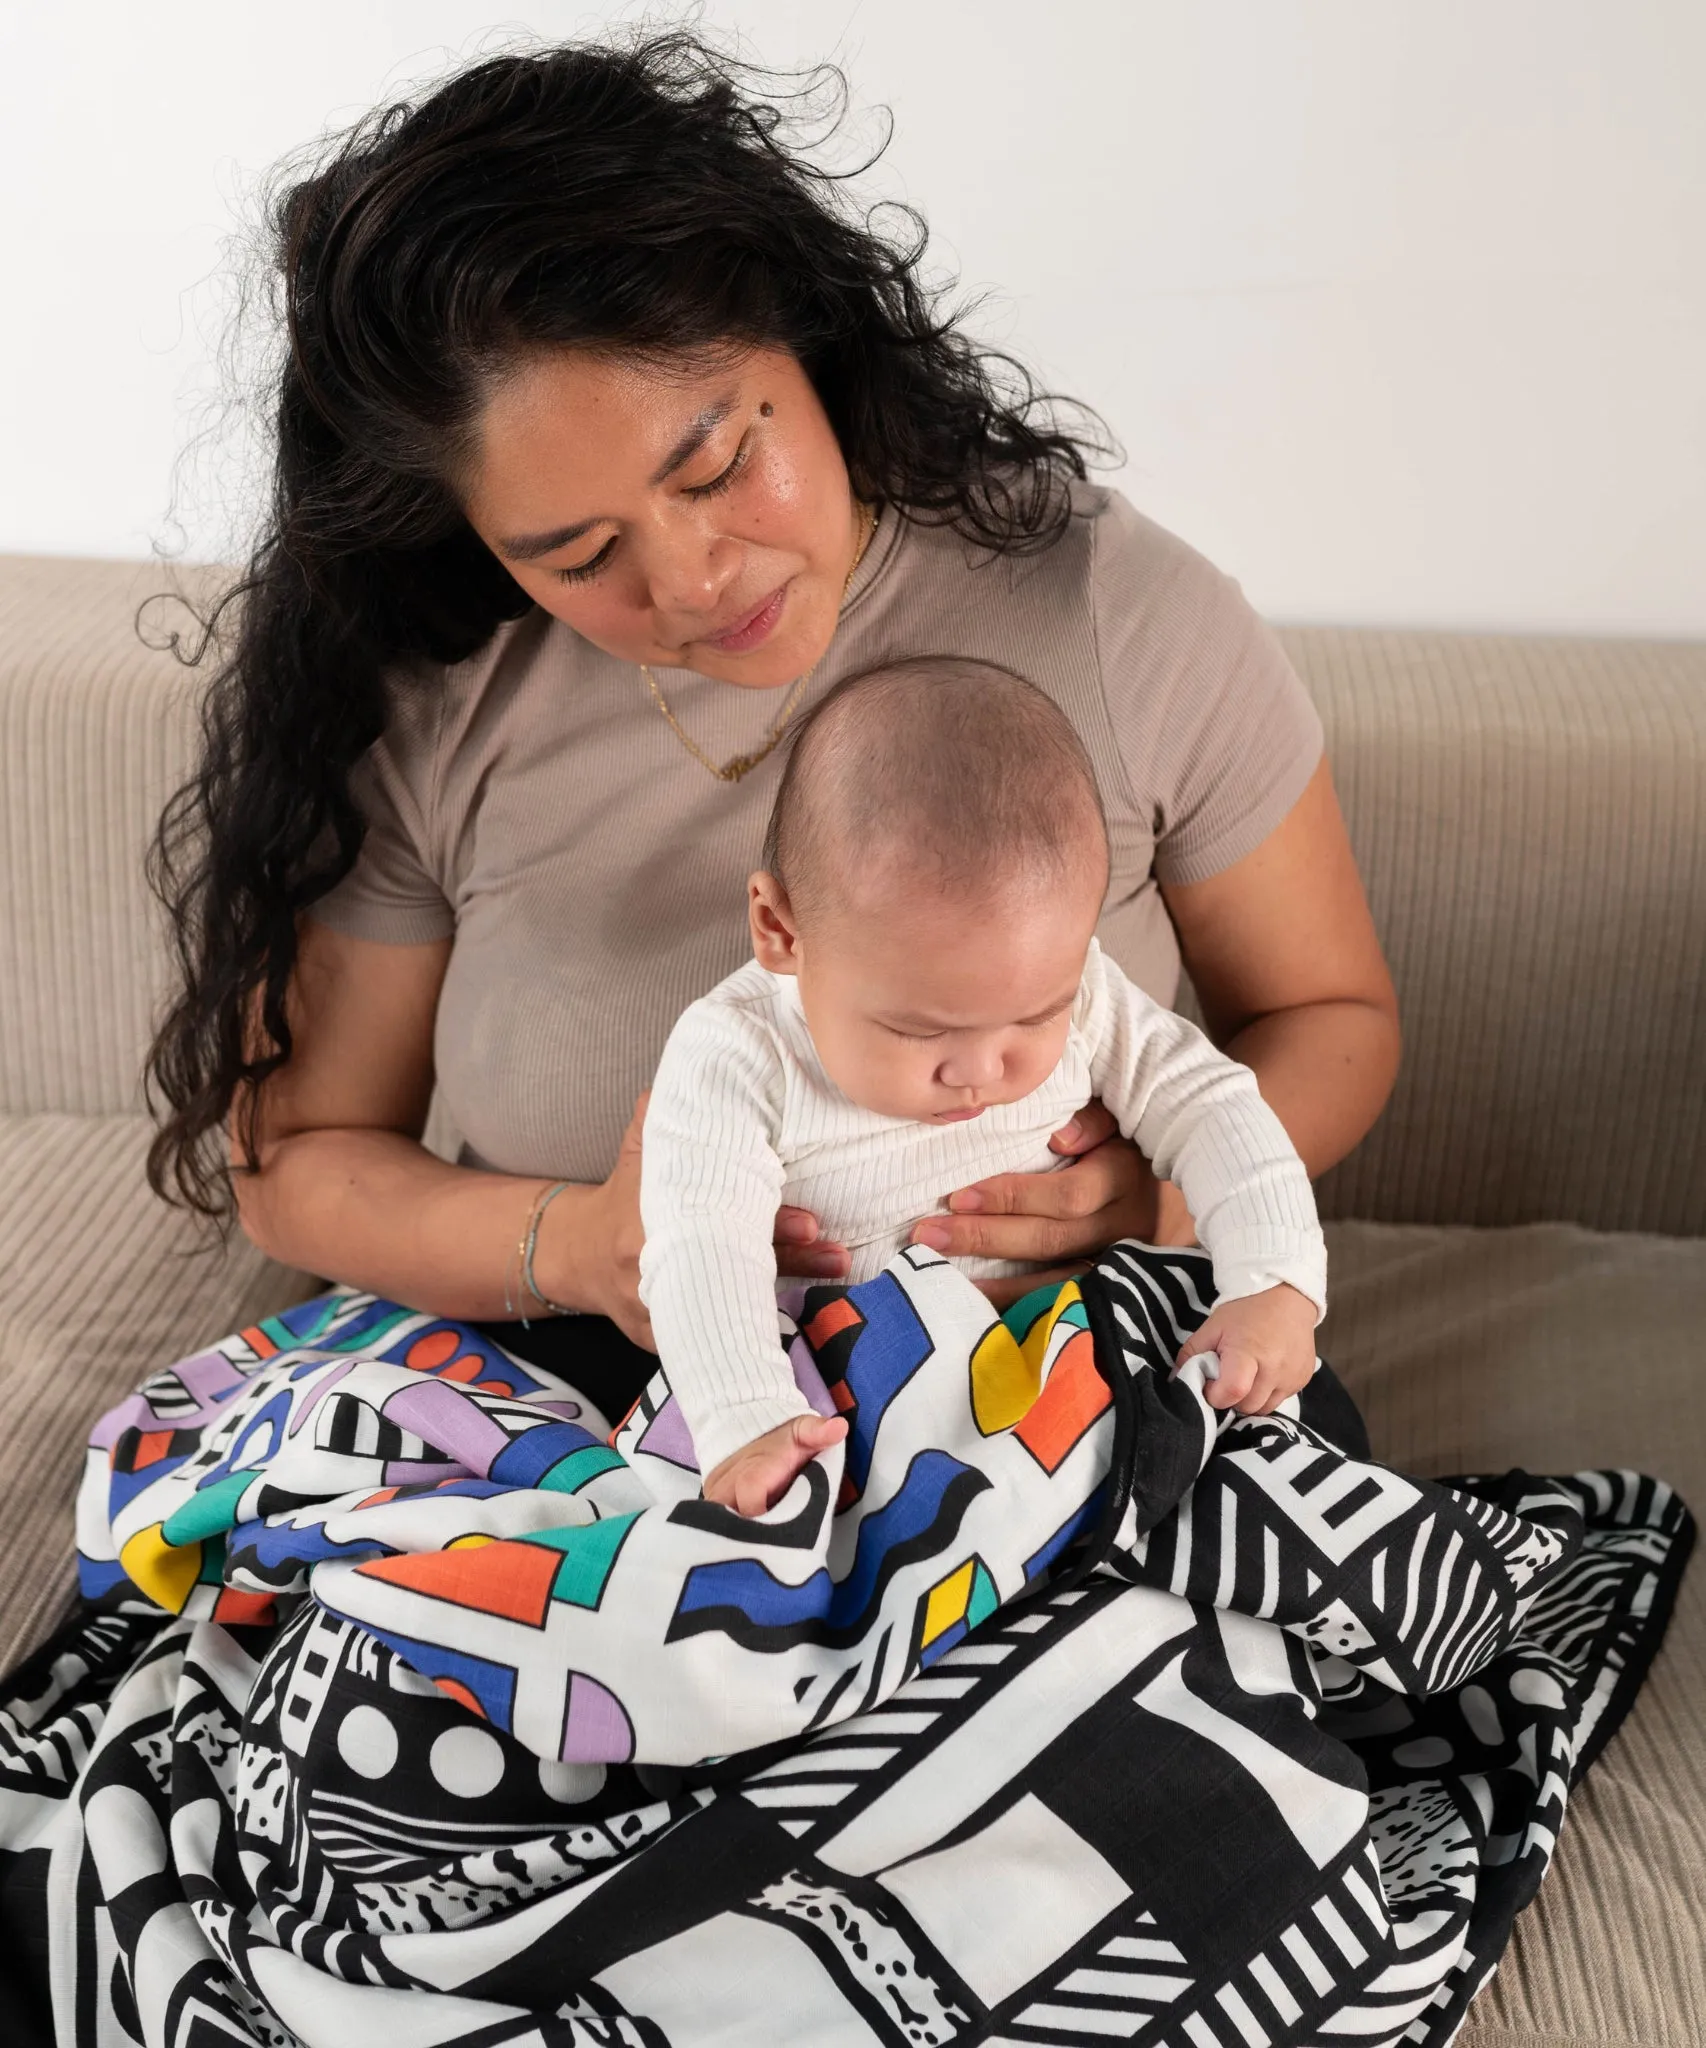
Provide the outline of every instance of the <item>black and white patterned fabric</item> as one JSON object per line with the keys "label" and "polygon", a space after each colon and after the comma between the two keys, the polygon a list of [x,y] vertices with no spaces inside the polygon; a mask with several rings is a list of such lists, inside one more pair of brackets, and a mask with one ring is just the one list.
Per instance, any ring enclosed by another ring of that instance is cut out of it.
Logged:
{"label": "black and white patterned fabric", "polygon": [[[659,1383],[603,1449],[569,1388],[503,1369],[467,1332],[355,1296],[310,1305],[160,1376],[97,1438],[78,1526],[90,1606],[9,1682],[0,1711],[0,1885],[10,2040],[99,2048],[285,2048],[783,2044],[915,2048],[964,2043],[1209,2048],[1449,2042],[1551,1859],[1571,1788],[1628,1707],[1660,1639],[1693,1524],[1665,1485],[1630,1473],[1422,1482],[1370,1463],[1354,1411],[1329,1372],[1274,1418],[1224,1418],[1169,1361],[1212,1297],[1201,1255],[1121,1246],[1064,1299],[1009,1315],[997,1340],[923,1257],[857,1290],[814,1290],[801,1317],[801,1372],[852,1424],[831,1513],[806,1481],[765,1520],[784,1540],[747,1546],[696,1502]],[[920,1360],[961,1406],[906,1395],[881,1332],[910,1316],[929,1337]],[[957,1464],[932,1517],[896,1518],[924,1458]],[[763,1748],[725,1754],[695,1724],[778,1730]],[[563,1558],[554,1574],[497,1567],[530,1542]],[[442,1374],[445,1394],[397,1409],[398,1390]],[[529,1700],[560,1698],[549,1742]],[[1043,1477],[997,1485],[1021,1452]],[[682,1559],[673,1607],[653,1583]]]}

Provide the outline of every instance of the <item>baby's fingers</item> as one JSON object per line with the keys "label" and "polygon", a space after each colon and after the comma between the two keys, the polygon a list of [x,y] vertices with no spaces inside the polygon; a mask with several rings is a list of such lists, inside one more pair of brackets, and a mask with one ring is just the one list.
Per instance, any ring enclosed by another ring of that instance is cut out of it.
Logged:
{"label": "baby's fingers", "polygon": [[1218,1377],[1204,1389],[1204,1397],[1210,1406],[1219,1409],[1242,1407],[1257,1380],[1259,1368],[1257,1357],[1235,1339],[1226,1338],[1216,1347],[1219,1366]]}

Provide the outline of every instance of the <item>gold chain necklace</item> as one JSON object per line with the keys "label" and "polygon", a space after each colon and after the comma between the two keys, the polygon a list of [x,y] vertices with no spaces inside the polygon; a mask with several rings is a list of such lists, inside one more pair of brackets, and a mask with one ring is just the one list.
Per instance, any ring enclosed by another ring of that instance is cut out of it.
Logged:
{"label": "gold chain necklace", "polygon": [[[816,664],[793,684],[780,712],[763,743],[753,752],[738,754],[720,764],[713,761],[687,733],[664,698],[648,664],[638,665],[659,710],[684,748],[720,781],[736,783],[773,753],[816,669]],[[841,601],[844,605],[853,580],[864,557],[876,527],[878,515],[874,508],[861,507],[862,522],[860,538],[843,589]]]}

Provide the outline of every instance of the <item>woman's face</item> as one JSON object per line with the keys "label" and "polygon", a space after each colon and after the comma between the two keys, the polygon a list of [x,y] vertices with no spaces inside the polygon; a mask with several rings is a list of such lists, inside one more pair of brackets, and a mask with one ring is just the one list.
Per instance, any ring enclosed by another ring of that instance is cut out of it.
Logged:
{"label": "woman's face", "polygon": [[530,358],[496,385],[486,406],[462,502],[476,531],[535,602],[607,652],[632,662],[689,668],[720,680],[765,690],[790,683],[822,657],[832,635],[862,526],[838,443],[810,381],[788,353],[758,349],[706,363],[663,366],[569,350]]}

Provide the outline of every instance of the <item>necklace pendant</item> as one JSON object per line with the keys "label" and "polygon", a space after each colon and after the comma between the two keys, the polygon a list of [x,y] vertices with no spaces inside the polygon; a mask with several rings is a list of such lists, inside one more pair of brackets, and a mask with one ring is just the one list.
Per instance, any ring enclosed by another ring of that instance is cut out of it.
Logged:
{"label": "necklace pendant", "polygon": [[733,783],[738,783],[759,763],[763,756],[754,754],[745,754],[733,757],[724,763],[717,771],[720,779]]}

